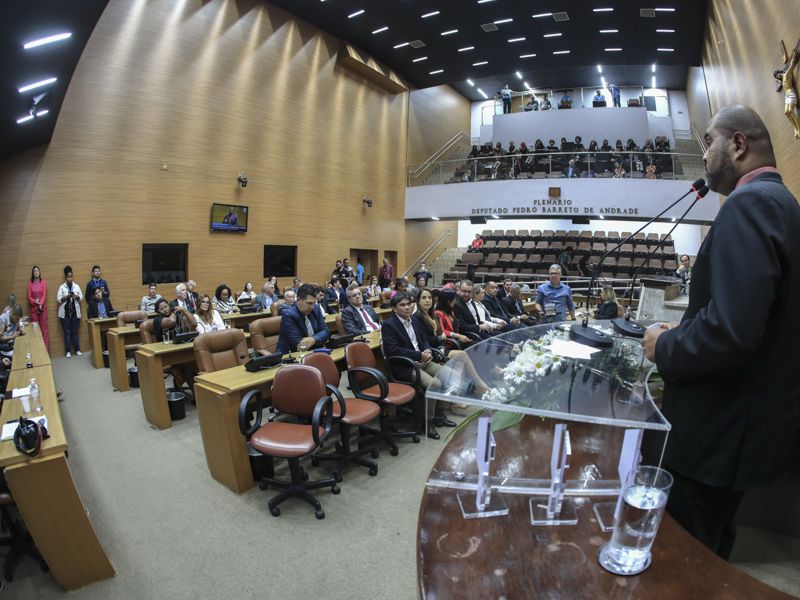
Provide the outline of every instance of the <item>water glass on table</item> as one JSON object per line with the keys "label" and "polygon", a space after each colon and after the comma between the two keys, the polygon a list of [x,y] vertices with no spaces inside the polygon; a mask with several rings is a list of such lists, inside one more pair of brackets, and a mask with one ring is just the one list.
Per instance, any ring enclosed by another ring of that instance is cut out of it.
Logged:
{"label": "water glass on table", "polygon": [[647,569],[651,563],[651,548],[663,516],[673,479],[670,473],[658,467],[650,466],[640,466],[622,491],[623,499],[619,516],[615,522],[611,540],[601,548],[598,554],[598,561],[603,568],[613,573],[621,575],[635,575]]}
{"label": "water glass on table", "polygon": [[302,340],[299,344],[298,347],[298,351],[300,354],[301,358],[306,355],[309,347],[306,341]]}

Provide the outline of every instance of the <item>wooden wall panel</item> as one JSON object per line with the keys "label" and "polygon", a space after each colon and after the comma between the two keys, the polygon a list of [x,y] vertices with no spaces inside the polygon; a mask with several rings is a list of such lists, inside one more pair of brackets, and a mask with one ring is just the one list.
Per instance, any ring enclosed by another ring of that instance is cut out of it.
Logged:
{"label": "wooden wall panel", "polygon": [[429,267],[432,262],[444,249],[457,246],[458,232],[458,221],[409,221],[406,225],[406,255],[408,263],[416,260],[441,234],[450,229],[452,234],[438,247],[427,261]]}
{"label": "wooden wall panel", "polygon": [[470,134],[470,102],[453,88],[447,85],[411,91],[408,124],[408,150],[407,161],[409,165],[416,165],[426,160],[444,144],[460,131]]}
{"label": "wooden wall panel", "polygon": [[739,103],[750,105],[760,114],[769,129],[775,150],[779,169],[788,187],[796,196],[800,197],[800,173],[797,156],[800,144],[793,136],[793,130],[783,114],[784,102],[783,94],[776,93],[776,82],[772,76],[772,71],[782,65],[779,43],[782,38],[791,49],[800,35],[800,13],[797,0],[710,0],[709,15],[703,54],[703,62],[712,112],[730,104]]}
{"label": "wooden wall panel", "polygon": [[[299,245],[298,270],[303,280],[322,281],[332,270],[333,257],[346,256],[351,248],[398,249],[400,265],[405,261],[404,187],[409,94],[392,94],[336,65],[340,41],[259,0],[185,0],[112,0],[93,33],[71,82],[51,143],[0,163],[0,262],[0,291],[14,290],[22,299],[32,264],[39,263],[49,283],[53,354],[62,352],[54,298],[64,264],[71,264],[82,287],[88,279],[91,265],[99,262],[110,285],[116,309],[135,304],[144,292],[141,283],[141,244],[145,242],[190,242],[189,275],[207,292],[223,280],[236,290],[246,281],[262,282],[262,249],[263,243]],[[209,232],[210,205],[214,202],[250,205],[250,231],[244,236]],[[251,184],[244,190],[235,183],[238,172],[245,171]],[[365,193],[377,202],[366,211],[361,200]],[[161,289],[163,295],[174,298],[174,289]]]}

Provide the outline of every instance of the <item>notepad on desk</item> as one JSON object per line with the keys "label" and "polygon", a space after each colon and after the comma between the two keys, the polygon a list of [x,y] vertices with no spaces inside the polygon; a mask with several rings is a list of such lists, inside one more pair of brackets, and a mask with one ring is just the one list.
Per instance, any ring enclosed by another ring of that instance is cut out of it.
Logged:
{"label": "notepad on desk", "polygon": [[[7,441],[13,439],[15,432],[19,425],[19,420],[17,419],[3,424],[1,433],[0,434],[0,441]],[[46,428],[48,424],[46,415],[39,415],[31,419],[42,425]]]}
{"label": "notepad on desk", "polygon": [[27,386],[23,388],[16,388],[12,390],[11,398],[17,398],[30,395],[30,386]]}

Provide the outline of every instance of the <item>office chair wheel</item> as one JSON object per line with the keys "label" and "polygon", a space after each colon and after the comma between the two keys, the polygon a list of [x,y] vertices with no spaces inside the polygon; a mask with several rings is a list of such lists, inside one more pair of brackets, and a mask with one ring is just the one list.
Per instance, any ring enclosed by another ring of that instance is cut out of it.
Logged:
{"label": "office chair wheel", "polygon": [[325,514],[323,510],[320,509],[315,511],[315,515],[317,519],[321,519],[320,520],[325,518]]}
{"label": "office chair wheel", "polygon": [[268,484],[264,481],[260,481],[258,484],[258,486],[260,490],[264,490],[268,489]]}
{"label": "office chair wheel", "polygon": [[413,436],[412,438],[412,442],[414,443],[418,443],[420,442],[420,438],[417,436]]}
{"label": "office chair wheel", "polygon": [[395,446],[390,449],[390,454],[393,456],[398,456],[399,452],[399,448],[396,446]]}
{"label": "office chair wheel", "polygon": [[377,465],[374,467],[370,468],[368,472],[370,476],[376,476],[378,472],[378,468]]}
{"label": "office chair wheel", "polygon": [[333,470],[333,475],[334,479],[337,483],[342,481],[343,480],[342,473],[337,470]]}
{"label": "office chair wheel", "polygon": [[309,476],[307,472],[301,467],[301,476],[303,481],[307,481],[309,478]]}
{"label": "office chair wheel", "polygon": [[311,464],[316,467],[317,466],[319,466],[320,462],[316,455],[312,455],[311,458]]}
{"label": "office chair wheel", "polygon": [[341,492],[341,488],[336,484],[333,484],[331,487],[331,493],[335,495],[339,494]]}
{"label": "office chair wheel", "polygon": [[276,517],[280,516],[281,512],[279,507],[275,506],[276,507],[270,507],[270,511],[272,515],[272,516]]}
{"label": "office chair wheel", "polygon": [[370,452],[370,457],[374,459],[375,459],[379,458],[380,454],[378,450],[376,449],[372,449]]}

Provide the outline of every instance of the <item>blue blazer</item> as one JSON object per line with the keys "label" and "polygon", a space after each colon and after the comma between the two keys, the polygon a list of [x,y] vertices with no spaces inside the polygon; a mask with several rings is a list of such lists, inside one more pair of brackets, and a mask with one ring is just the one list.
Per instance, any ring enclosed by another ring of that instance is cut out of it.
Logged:
{"label": "blue blazer", "polygon": [[[298,306],[294,305],[281,314],[281,323],[278,342],[276,351],[284,354],[296,351],[300,340],[308,336],[304,315],[299,314]],[[319,346],[325,343],[329,338],[329,331],[319,308],[315,306],[308,317],[311,322],[314,333],[315,346]]]}

